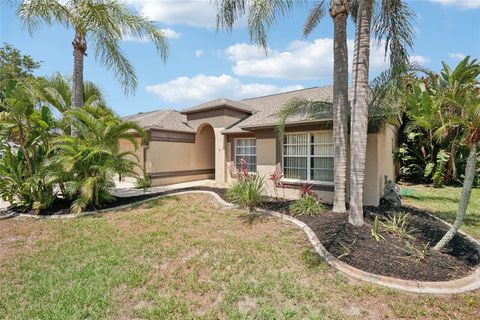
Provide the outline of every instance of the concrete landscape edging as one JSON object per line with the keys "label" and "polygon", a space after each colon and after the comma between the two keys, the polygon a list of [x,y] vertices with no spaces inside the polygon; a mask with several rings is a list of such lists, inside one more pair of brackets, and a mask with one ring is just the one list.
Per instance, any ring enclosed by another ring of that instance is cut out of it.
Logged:
{"label": "concrete landscape edging", "polygon": [[[303,222],[291,216],[274,211],[259,209],[258,211],[287,221],[295,225],[304,231],[315,250],[318,254],[324,258],[327,263],[338,271],[353,279],[375,284],[384,287],[420,294],[453,294],[476,290],[480,288],[480,265],[475,270],[475,271],[463,278],[447,281],[434,282],[410,280],[404,280],[370,273],[351,266],[343,262],[327,251],[313,231]],[[186,194],[207,194],[212,196],[217,202],[226,207],[233,208],[237,206],[224,200],[215,192],[203,190],[194,190],[190,191],[183,191],[161,195],[129,204],[101,210],[86,212],[76,215],[71,214],[63,215],[39,216],[27,214],[10,214],[10,218],[21,218],[23,217],[41,219],[68,219],[86,216],[132,208],[162,197]],[[480,253],[480,244],[477,240],[461,231],[461,234],[467,237],[476,247]],[[451,225],[440,218],[431,216],[449,226]]]}

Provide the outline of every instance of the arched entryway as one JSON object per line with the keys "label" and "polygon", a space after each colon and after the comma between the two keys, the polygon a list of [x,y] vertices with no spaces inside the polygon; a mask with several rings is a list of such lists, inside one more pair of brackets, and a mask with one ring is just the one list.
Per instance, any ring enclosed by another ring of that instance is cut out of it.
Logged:
{"label": "arched entryway", "polygon": [[215,179],[215,135],[213,127],[206,123],[199,126],[196,133],[195,142],[195,161],[197,161],[197,167],[205,168],[208,172],[209,178],[211,179]]}

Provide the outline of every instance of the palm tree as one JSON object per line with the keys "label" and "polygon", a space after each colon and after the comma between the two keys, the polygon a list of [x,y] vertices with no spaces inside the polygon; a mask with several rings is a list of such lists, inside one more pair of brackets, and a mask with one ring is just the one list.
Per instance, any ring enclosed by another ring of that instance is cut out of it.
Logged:
{"label": "palm tree", "polygon": [[125,56],[120,47],[119,43],[126,35],[141,38],[151,39],[164,61],[167,57],[168,47],[165,35],[162,31],[156,28],[153,23],[138,15],[117,0],[72,0],[59,2],[55,0],[25,0],[20,5],[17,12],[19,17],[31,33],[37,30],[42,23],[49,25],[57,23],[74,29],[75,35],[72,43],[74,57],[71,106],[78,109],[84,105],[83,86],[83,76],[84,58],[87,54],[87,39],[93,46],[95,56],[107,69],[111,70],[120,81],[126,93],[135,91],[137,85],[137,81],[134,68]]}
{"label": "palm tree", "polygon": [[[354,224],[360,226],[363,222],[363,184],[365,168],[368,112],[368,70],[370,39],[370,30],[372,26],[373,0],[331,0],[330,13],[334,21],[334,92],[335,162],[335,209],[341,211],[344,206],[344,162],[342,155],[346,155],[346,111],[348,92],[345,88],[345,78],[349,81],[345,73],[348,69],[347,50],[345,41],[346,37],[345,20],[350,10],[353,19],[357,26],[354,59],[352,86],[354,90],[354,102],[352,102],[352,130],[359,139],[355,139],[355,145],[351,143],[351,158],[353,152],[360,158],[355,158],[356,168],[350,170],[350,205],[356,206],[348,219]],[[373,30],[378,43],[385,39],[385,53],[389,52],[390,64],[390,77],[394,79],[407,68],[408,60],[407,49],[413,45],[411,20],[415,15],[402,0],[378,0],[381,5],[375,6],[376,12],[374,16]],[[234,22],[248,11],[248,27],[251,40],[266,49],[267,45],[267,32],[275,23],[279,15],[284,16],[293,9],[293,1],[262,0],[251,2],[244,0],[217,0],[217,26],[232,30]],[[314,115],[316,111],[325,112],[325,105],[307,101],[302,105],[293,100],[282,112],[279,127],[289,114],[298,113]],[[312,8],[304,28],[304,35],[311,34],[324,15],[324,1],[319,1]],[[353,125],[353,118],[361,118],[359,122]],[[360,82],[357,87],[357,79],[361,72]],[[357,58],[361,54],[363,59],[360,63]],[[368,30],[368,37],[364,34]]]}
{"label": "palm tree", "polygon": [[134,167],[138,166],[135,155],[132,151],[120,152],[119,147],[119,140],[129,140],[137,149],[138,145],[134,132],[143,136],[143,131],[136,123],[120,121],[113,123],[108,118],[97,118],[84,109],[71,109],[64,113],[72,126],[76,128],[79,136],[60,136],[54,140],[50,158],[46,160],[44,166],[49,169],[48,181],[52,183],[60,183],[65,185],[65,194],[75,199],[70,209],[76,213],[83,211],[89,205],[98,206],[101,201],[113,199],[111,192],[114,187],[114,175],[138,177]]}
{"label": "palm tree", "polygon": [[451,70],[449,66],[443,63],[443,68],[439,75],[433,74],[429,74],[430,83],[433,88],[426,89],[423,80],[415,86],[430,95],[432,103],[436,105],[436,109],[440,110],[440,117],[444,123],[435,133],[437,139],[442,139],[449,130],[453,129],[462,132],[464,142],[470,149],[465,171],[465,176],[463,184],[460,202],[455,220],[452,226],[439,242],[434,247],[435,250],[441,250],[454,237],[463,221],[466,213],[476,172],[477,154],[477,149],[480,142],[480,63],[475,59],[470,61],[470,56],[461,61],[455,69]]}
{"label": "palm tree", "polygon": [[[334,67],[333,90],[333,121],[335,145],[334,184],[334,212],[346,212],[345,194],[346,184],[347,146],[348,79],[348,57],[346,24],[350,6],[349,0],[330,0],[330,14],[334,22]],[[292,9],[292,1],[266,1],[253,2],[249,8],[249,29],[251,39],[261,46],[266,49],[267,45],[267,31],[275,21],[277,13],[286,14]],[[294,114],[306,114],[313,116],[325,111],[326,104],[297,100],[292,102],[281,111],[279,128],[282,133],[286,118]],[[232,1],[226,0],[218,2],[219,9],[217,22],[219,26],[223,26],[230,30],[239,14],[245,14],[246,1]],[[325,1],[321,0],[313,5],[304,26],[304,36],[308,36],[318,25],[325,14]]]}
{"label": "palm tree", "polygon": [[[41,81],[39,85],[43,100],[61,113],[63,113],[71,108],[72,104],[72,89],[73,85],[71,77],[64,76],[59,73],[56,73],[51,76],[47,77]],[[83,92],[84,106],[101,105],[106,105],[104,94],[99,86],[89,81],[84,81],[82,86]]]}
{"label": "palm tree", "polygon": [[[355,5],[356,10],[353,16],[356,22],[356,27],[354,45],[354,56],[352,70],[352,79],[353,97],[351,113],[350,158],[350,205],[349,222],[357,227],[363,225],[363,185],[365,176],[368,124],[369,86],[370,39],[372,26],[372,16],[374,16],[373,30],[378,41],[385,40],[385,51],[389,50],[390,66],[392,76],[404,72],[408,65],[408,50],[413,44],[413,29],[411,25],[411,20],[414,14],[402,0],[381,0],[380,6],[373,6],[373,0],[359,0]],[[380,11],[373,12],[375,7],[379,7]]]}

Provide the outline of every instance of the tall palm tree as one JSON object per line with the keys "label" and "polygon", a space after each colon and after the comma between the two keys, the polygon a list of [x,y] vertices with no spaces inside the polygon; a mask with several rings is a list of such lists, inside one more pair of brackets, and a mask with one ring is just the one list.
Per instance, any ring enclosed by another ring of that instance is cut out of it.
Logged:
{"label": "tall palm tree", "polygon": [[[333,122],[335,143],[334,148],[335,159],[334,170],[334,212],[346,212],[345,200],[347,156],[347,138],[348,86],[348,57],[346,25],[350,7],[350,0],[331,0],[329,10],[334,23],[334,56],[333,91]],[[249,10],[249,30],[251,39],[266,49],[267,45],[267,31],[274,23],[278,13],[285,15],[293,8],[293,1],[276,1],[266,0],[251,3]],[[217,2],[219,10],[217,24],[231,30],[236,18],[241,14],[245,14],[247,3],[241,0],[236,1],[224,0]],[[282,127],[288,117],[294,114],[306,114],[313,116],[319,113],[323,113],[328,106],[320,103],[298,100],[292,102],[281,111],[280,118],[280,131],[284,131]],[[303,35],[307,36],[312,33],[325,15],[325,1],[321,0],[313,5],[304,26]]]}
{"label": "tall palm tree", "polygon": [[352,79],[353,97],[351,113],[350,158],[350,207],[349,222],[357,227],[363,225],[363,187],[365,175],[365,169],[367,145],[369,93],[369,68],[372,22],[373,15],[373,31],[378,42],[385,39],[385,53],[389,52],[390,70],[393,77],[397,74],[404,72],[408,65],[408,50],[413,44],[413,29],[411,23],[414,14],[403,0],[377,0],[378,5],[374,6],[373,0],[359,0],[354,4],[355,10],[353,17],[356,22],[356,27],[354,45],[354,56],[352,68]]}
{"label": "tall palm tree", "polygon": [[[341,211],[344,195],[343,163],[342,154],[346,154],[345,148],[346,142],[346,123],[345,101],[348,94],[345,89],[345,72],[348,68],[348,60],[345,61],[347,51],[346,44],[343,39],[346,38],[345,19],[350,10],[353,20],[357,25],[356,39],[362,38],[362,42],[355,40],[354,65],[352,78],[352,87],[358,89],[354,91],[354,96],[359,96],[357,104],[352,102],[352,117],[362,120],[355,125],[355,135],[360,135],[358,146],[351,144],[351,151],[360,157],[360,163],[350,173],[350,180],[355,179],[350,184],[350,205],[354,204],[355,208],[350,214],[352,224],[359,225],[363,223],[363,184],[365,167],[368,109],[368,70],[370,39],[370,33],[373,15],[373,29],[376,39],[380,44],[383,39],[385,43],[385,54],[389,53],[390,65],[390,74],[392,79],[405,70],[408,63],[408,53],[407,49],[413,45],[413,29],[410,21],[415,15],[402,0],[377,0],[379,5],[373,6],[372,0],[331,0],[330,7],[330,13],[334,21],[334,95],[335,149],[336,161],[340,160],[335,165],[335,192],[336,210]],[[245,0],[217,0],[217,26],[232,30],[235,20],[248,12],[248,27],[251,40],[266,49],[267,45],[267,32],[275,23],[278,16],[286,16],[293,8],[294,1],[288,0],[260,0],[252,2]],[[282,111],[281,117],[287,117],[289,113],[303,113],[314,115],[316,111],[325,112],[325,106],[320,104],[309,101],[302,105],[294,101]],[[304,35],[308,35],[314,30],[324,15],[324,0],[313,5],[304,28]],[[361,81],[357,87],[357,77],[362,72]],[[363,60],[360,64],[357,58],[362,53]],[[368,37],[363,34],[368,30]],[[352,196],[352,187],[355,191]]]}
{"label": "tall palm tree", "polygon": [[126,36],[151,39],[164,61],[167,57],[168,47],[165,34],[155,27],[153,23],[140,16],[128,8],[123,3],[116,0],[70,0],[60,2],[56,0],[25,0],[19,6],[17,12],[19,17],[31,33],[37,30],[41,24],[52,25],[56,23],[74,29],[75,35],[72,43],[74,59],[72,89],[72,107],[77,108],[82,107],[84,103],[83,90],[83,78],[84,58],[87,54],[87,39],[93,46],[94,54],[107,69],[111,70],[120,81],[126,93],[135,91],[137,85],[137,81],[134,68],[125,56],[120,47],[119,42]]}

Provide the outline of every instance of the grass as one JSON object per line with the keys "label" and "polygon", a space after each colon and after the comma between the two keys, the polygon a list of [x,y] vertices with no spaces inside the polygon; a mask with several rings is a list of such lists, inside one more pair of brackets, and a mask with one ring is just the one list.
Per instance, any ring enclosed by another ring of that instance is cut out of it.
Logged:
{"label": "grass", "polygon": [[133,210],[70,220],[0,220],[0,319],[263,319],[436,319],[443,318],[476,319],[480,305],[480,292],[447,296],[413,295],[365,284],[353,283],[334,271],[312,249],[303,231],[281,220],[262,216],[252,220],[246,211],[221,209],[208,195],[186,195],[153,202]]}
{"label": "grass", "polygon": [[[401,185],[403,199],[405,203],[431,212],[448,222],[452,223],[455,219],[461,192],[461,188],[455,187],[436,188],[420,185]],[[466,217],[461,229],[476,239],[480,239],[480,189],[472,189],[470,201]]]}

